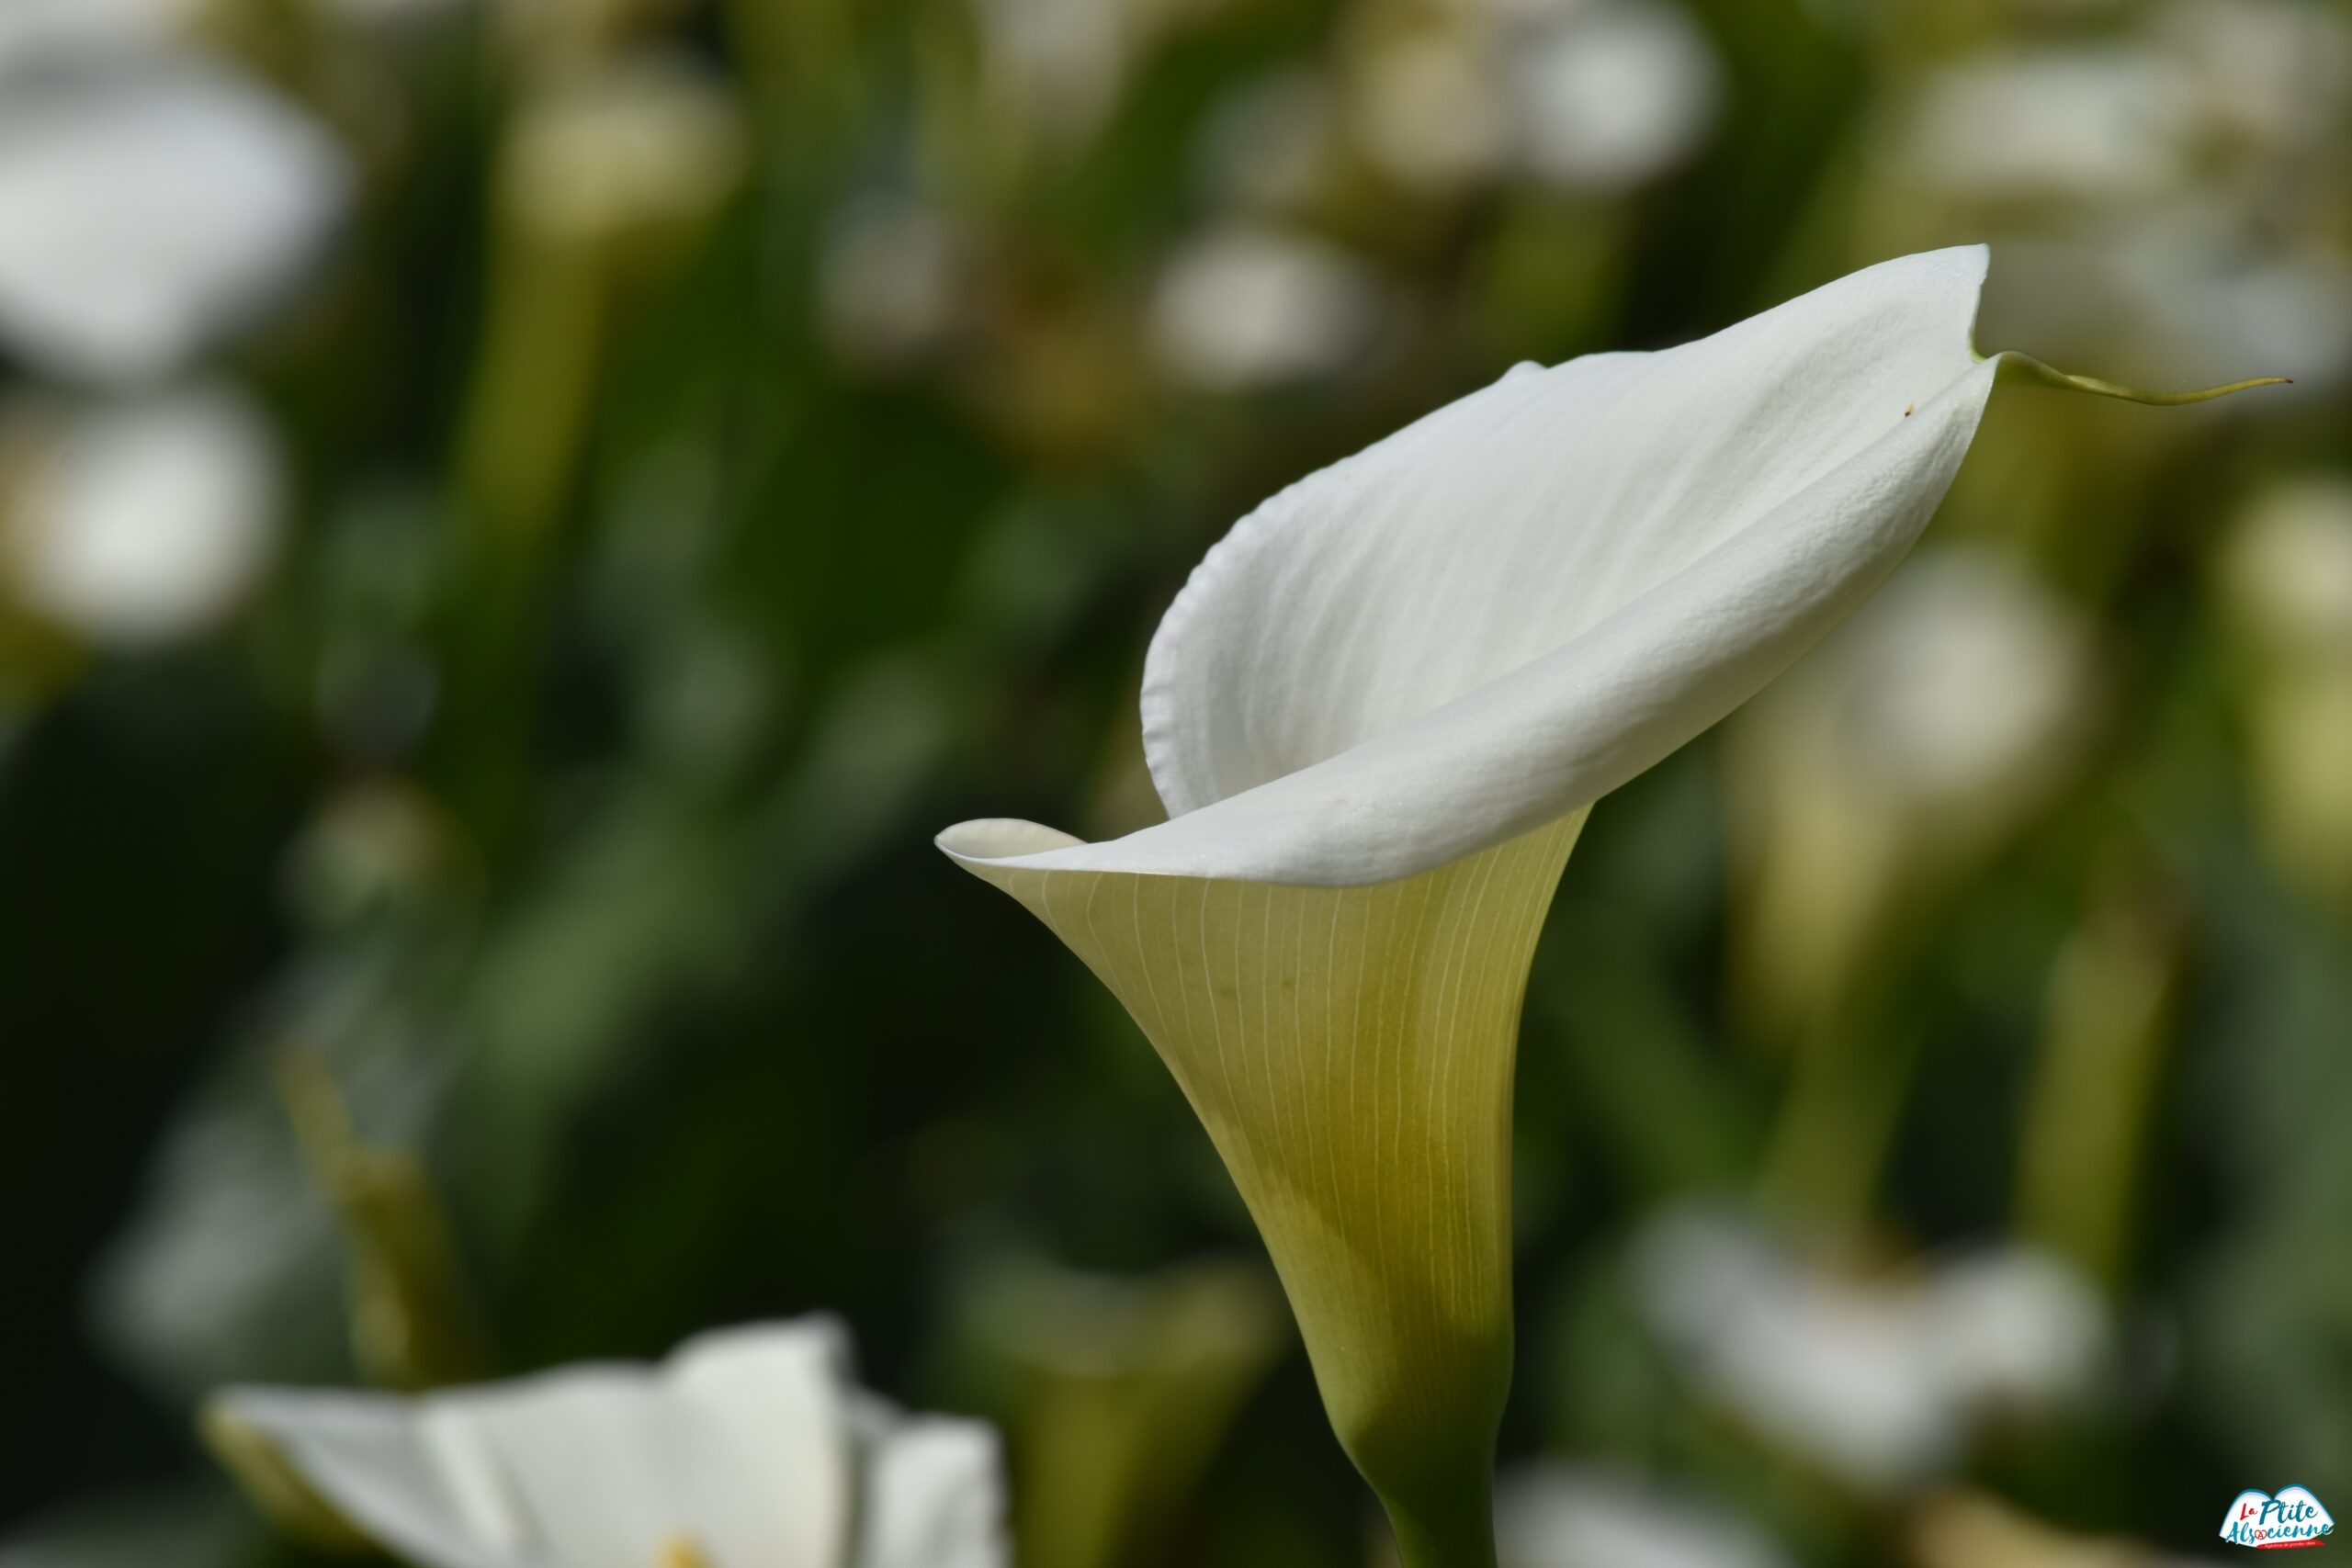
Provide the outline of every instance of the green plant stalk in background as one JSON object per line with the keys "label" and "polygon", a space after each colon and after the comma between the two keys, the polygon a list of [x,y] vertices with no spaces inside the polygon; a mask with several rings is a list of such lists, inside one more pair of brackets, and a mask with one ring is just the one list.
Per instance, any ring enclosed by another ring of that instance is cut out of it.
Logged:
{"label": "green plant stalk in background", "polygon": [[1582,810],[1519,838],[1403,881],[1341,889],[1169,876],[974,867],[1042,919],[1119,998],[1158,1049],[1210,1134],[1262,1234],[1297,1318],[1335,1433],[1387,1511],[1408,1568],[1492,1568],[1492,1461],[1512,1367],[1510,1201],[1512,1078],[1526,975],[1554,889],[1585,818]]}
{"label": "green plant stalk in background", "polygon": [[315,1052],[297,1045],[281,1052],[277,1064],[277,1088],[310,1172],[333,1210],[346,1245],[350,1328],[355,1357],[363,1373],[377,1386],[413,1393],[469,1382],[488,1375],[490,1357],[443,1206],[421,1161],[409,1151],[367,1144],[355,1133],[347,1107],[327,1066]]}

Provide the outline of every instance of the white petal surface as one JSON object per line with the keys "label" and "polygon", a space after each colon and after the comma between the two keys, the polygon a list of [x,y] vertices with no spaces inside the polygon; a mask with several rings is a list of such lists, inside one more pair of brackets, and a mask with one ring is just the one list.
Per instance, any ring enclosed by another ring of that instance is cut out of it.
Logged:
{"label": "white petal surface", "polygon": [[0,344],[56,374],[116,381],[167,372],[264,304],[321,243],[342,206],[348,175],[341,153],[305,119],[255,86],[197,62],[148,61],[12,79],[0,97]]}
{"label": "white petal surface", "polygon": [[227,1414],[276,1445],[306,1482],[367,1534],[425,1568],[558,1568],[551,1558],[507,1538],[475,1516],[461,1477],[456,1486],[409,1402],[380,1395],[252,1390],[229,1392],[220,1403]]}
{"label": "white petal surface", "polygon": [[876,1403],[867,1425],[860,1544],[854,1568],[1004,1568],[1010,1560],[1004,1528],[1005,1506],[1000,1446],[995,1431],[984,1423],[944,1417],[907,1417]]}
{"label": "white petal surface", "polygon": [[841,1568],[850,1534],[852,1451],[845,1337],[829,1320],[809,1321],[710,1335],[684,1346],[662,1368],[588,1367],[416,1401],[372,1395],[252,1391],[223,1395],[225,1411],[275,1442],[311,1483],[368,1533],[426,1568],[652,1568],[668,1541],[691,1539],[714,1568]]}
{"label": "white petal surface", "polygon": [[1997,368],[1968,344],[1986,254],[1974,247],[1905,258],[1866,270],[1700,342],[1657,354],[1590,355],[1545,371],[1528,366],[1269,500],[1209,553],[1162,623],[1146,667],[1143,729],[1153,776],[1175,820],[1106,845],[1080,846],[1039,829],[966,823],[940,841],[961,860],[1328,886],[1385,882],[1427,870],[1560,818],[1631,779],[1751,696],[1878,584],[1910,547],[1950,483],[1973,437]]}

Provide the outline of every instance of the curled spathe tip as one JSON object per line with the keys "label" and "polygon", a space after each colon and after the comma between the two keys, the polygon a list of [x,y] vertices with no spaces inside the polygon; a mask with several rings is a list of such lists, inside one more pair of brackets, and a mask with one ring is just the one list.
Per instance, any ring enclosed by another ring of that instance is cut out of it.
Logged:
{"label": "curled spathe tip", "polygon": [[2182,406],[2206,402],[2257,388],[2292,384],[2290,378],[2274,376],[2254,378],[2195,390],[2165,392],[2139,389],[2102,379],[2064,372],[2030,355],[2008,350],[1996,356],[1998,361],[1997,379],[2004,384],[2038,386],[2159,407]]}

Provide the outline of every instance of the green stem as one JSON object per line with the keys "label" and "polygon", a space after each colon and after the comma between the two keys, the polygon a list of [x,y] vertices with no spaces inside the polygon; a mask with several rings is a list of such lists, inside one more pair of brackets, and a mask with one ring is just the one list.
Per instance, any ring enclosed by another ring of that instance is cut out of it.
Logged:
{"label": "green stem", "polygon": [[1491,1472],[1487,1466],[1474,1483],[1466,1483],[1442,1503],[1412,1508],[1389,1503],[1387,1512],[1403,1568],[1497,1568],[1498,1559],[1494,1534]]}
{"label": "green stem", "polygon": [[1839,1230],[1857,1229],[1866,1221],[1904,1111],[1920,1055],[1918,1032],[1889,1030],[1850,1015],[1802,1043],[1758,1185],[1766,1204],[1793,1218]]}

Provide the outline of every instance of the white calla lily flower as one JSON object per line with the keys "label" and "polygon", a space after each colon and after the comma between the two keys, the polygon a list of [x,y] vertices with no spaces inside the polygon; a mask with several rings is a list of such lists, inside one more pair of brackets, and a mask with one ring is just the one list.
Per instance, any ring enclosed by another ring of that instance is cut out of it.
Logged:
{"label": "white calla lily flower", "polygon": [[1588,807],[1751,697],[1872,590],[1912,547],[1963,458],[1997,377],[2160,401],[1970,345],[1987,253],[1975,246],[1884,263],[1685,347],[1522,368],[1273,497],[1210,552],[1159,627],[1146,665],[1142,720],[1148,763],[1171,820],[1104,844],[1005,819],[966,823],[940,836],[944,852],[1037,913],[1114,989],[1153,1041],[1208,1128],[1270,1245],[1341,1441],[1387,1506],[1409,1565],[1491,1562],[1490,1456],[1510,1375],[1509,1146],[1512,1057],[1527,966],[1555,882]]}
{"label": "white calla lily flower", "polygon": [[261,1497],[286,1498],[290,1482],[356,1534],[426,1568],[1002,1568],[1006,1561],[997,1438],[978,1421],[904,1415],[854,1384],[844,1331],[828,1319],[808,1319],[707,1335],[685,1345],[660,1367],[577,1366],[534,1378],[420,1397],[239,1388],[216,1396],[206,1412],[209,1435]]}

